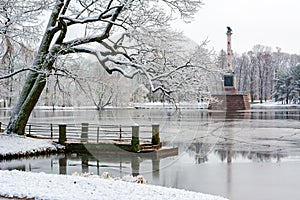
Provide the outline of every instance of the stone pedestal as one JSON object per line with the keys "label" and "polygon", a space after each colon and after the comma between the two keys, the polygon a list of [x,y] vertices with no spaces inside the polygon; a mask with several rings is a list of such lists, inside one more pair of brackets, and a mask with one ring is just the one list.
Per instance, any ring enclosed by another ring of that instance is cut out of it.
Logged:
{"label": "stone pedestal", "polygon": [[246,94],[227,93],[223,94],[216,94],[211,96],[219,101],[220,102],[213,103],[210,105],[210,109],[215,110],[246,110],[250,109],[250,105],[248,95]]}

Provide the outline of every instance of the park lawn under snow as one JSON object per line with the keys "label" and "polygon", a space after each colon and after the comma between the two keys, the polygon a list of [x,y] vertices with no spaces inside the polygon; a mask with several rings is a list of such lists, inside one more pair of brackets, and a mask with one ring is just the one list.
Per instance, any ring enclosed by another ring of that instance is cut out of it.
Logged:
{"label": "park lawn under snow", "polygon": [[51,141],[47,140],[43,140],[31,138],[29,137],[21,136],[14,134],[0,134],[0,157],[3,157],[11,155],[30,155],[35,154],[41,152],[51,152],[63,148],[63,146],[56,144]]}
{"label": "park lawn under snow", "polygon": [[184,199],[191,200],[189,199],[206,200],[225,200],[224,198],[205,194],[176,189],[150,185],[123,181],[110,178],[106,179],[99,177],[101,176],[92,175],[85,177],[78,175],[54,175],[42,173],[38,173],[15,171],[0,171],[0,175],[1,179],[0,184],[0,196],[11,197],[23,197],[39,199],[49,199],[53,200],[60,199],[108,199],[143,199],[147,200],[162,199],[178,199],[182,200]]}

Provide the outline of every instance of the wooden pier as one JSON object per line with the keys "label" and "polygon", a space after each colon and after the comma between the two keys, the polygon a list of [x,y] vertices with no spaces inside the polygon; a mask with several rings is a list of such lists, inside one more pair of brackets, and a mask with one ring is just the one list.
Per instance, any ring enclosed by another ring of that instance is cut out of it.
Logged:
{"label": "wooden pier", "polygon": [[170,147],[163,147],[163,144],[160,139],[160,131],[159,124],[143,125],[133,124],[132,126],[120,125],[99,125],[86,123],[82,123],[78,125],[70,124],[34,124],[29,123],[26,127],[26,135],[34,138],[51,140],[65,146],[65,153],[96,154],[117,154],[121,155],[134,154],[138,154],[141,156],[157,158],[161,158],[178,155],[178,148]]}
{"label": "wooden pier", "polygon": [[97,154],[101,153],[102,154],[114,154],[125,155],[129,153],[137,153],[144,156],[149,157],[154,157],[158,158],[178,155],[178,148],[163,148],[160,140],[159,125],[157,124],[152,124],[152,135],[151,140],[140,140],[140,129],[139,125],[135,124],[132,127],[132,135],[131,139],[119,139],[102,141],[92,142],[88,142],[88,135],[87,124],[85,124],[83,128],[83,132],[81,135],[81,140],[70,140],[68,141],[64,138],[66,134],[64,129],[61,129],[59,142],[60,140],[64,146],[65,145],[67,153],[86,153]]}

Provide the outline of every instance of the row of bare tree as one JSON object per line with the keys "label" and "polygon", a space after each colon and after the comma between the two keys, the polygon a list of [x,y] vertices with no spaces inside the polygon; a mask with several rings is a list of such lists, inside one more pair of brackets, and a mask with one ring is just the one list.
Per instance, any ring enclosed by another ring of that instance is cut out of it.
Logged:
{"label": "row of bare tree", "polygon": [[[258,100],[261,102],[272,99],[272,95],[274,92],[274,87],[276,74],[280,71],[296,66],[300,63],[300,55],[281,52],[281,48],[277,48],[275,52],[269,47],[261,45],[255,45],[252,50],[241,54],[235,53],[234,56],[234,71],[236,75],[237,79],[237,86],[240,92],[241,91],[249,92],[251,96],[251,101]],[[221,68],[226,69],[226,60],[227,56],[225,51],[221,51],[219,55],[219,64]]]}

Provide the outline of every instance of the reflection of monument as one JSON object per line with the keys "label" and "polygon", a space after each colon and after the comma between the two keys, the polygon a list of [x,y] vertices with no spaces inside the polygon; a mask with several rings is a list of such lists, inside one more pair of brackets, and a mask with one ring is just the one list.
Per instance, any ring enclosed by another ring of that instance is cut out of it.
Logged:
{"label": "reflection of monument", "polygon": [[219,94],[216,94],[212,95],[212,96],[219,101],[211,104],[210,108],[214,110],[245,110],[250,109],[249,99],[248,98],[247,94],[243,94],[239,93],[236,87],[236,81],[233,69],[233,57],[231,41],[232,29],[229,27],[227,27],[227,33],[226,31],[227,39],[227,71],[223,76],[223,92]]}

